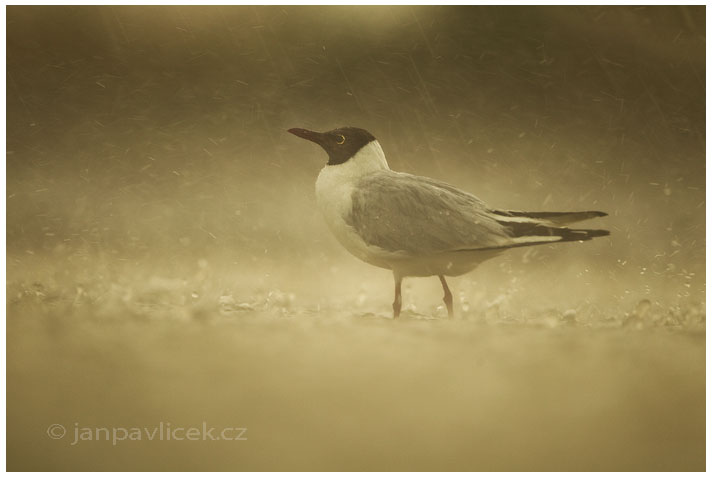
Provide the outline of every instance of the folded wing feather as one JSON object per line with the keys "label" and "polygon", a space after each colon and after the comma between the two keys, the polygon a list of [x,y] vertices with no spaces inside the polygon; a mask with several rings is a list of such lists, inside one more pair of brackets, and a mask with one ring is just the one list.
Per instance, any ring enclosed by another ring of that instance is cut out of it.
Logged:
{"label": "folded wing feather", "polygon": [[361,179],[352,193],[352,208],[344,219],[366,243],[387,251],[404,253],[410,255],[426,255],[446,252],[497,249],[564,241],[585,240],[608,234],[607,230],[572,230],[559,225],[599,216],[606,214],[595,211],[588,211],[580,213],[522,213],[514,211],[492,211],[479,199],[446,183],[432,179],[383,169]]}

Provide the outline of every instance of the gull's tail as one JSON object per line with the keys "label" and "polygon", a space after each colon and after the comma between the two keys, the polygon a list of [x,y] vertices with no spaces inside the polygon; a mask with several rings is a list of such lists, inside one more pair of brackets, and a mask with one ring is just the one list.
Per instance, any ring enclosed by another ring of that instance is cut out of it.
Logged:
{"label": "gull's tail", "polygon": [[600,229],[572,229],[562,226],[592,218],[607,216],[605,212],[595,211],[571,212],[528,212],[495,210],[490,212],[489,216],[504,227],[509,237],[509,241],[501,246],[486,248],[490,249],[499,249],[560,242],[587,241],[597,237],[609,236],[611,231]]}

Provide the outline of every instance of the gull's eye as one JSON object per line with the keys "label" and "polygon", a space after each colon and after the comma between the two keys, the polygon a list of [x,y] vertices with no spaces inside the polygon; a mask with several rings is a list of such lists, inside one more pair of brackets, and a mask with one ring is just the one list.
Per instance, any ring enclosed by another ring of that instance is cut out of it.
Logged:
{"label": "gull's eye", "polygon": [[342,143],[343,145],[346,139],[344,135],[339,134],[338,137],[341,139],[337,140],[337,144],[341,145]]}

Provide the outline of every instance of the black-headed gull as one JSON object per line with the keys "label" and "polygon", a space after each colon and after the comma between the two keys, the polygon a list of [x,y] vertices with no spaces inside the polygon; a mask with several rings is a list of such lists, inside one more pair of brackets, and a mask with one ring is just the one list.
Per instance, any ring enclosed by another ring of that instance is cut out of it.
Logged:
{"label": "black-headed gull", "polygon": [[398,317],[401,310],[401,282],[404,277],[438,276],[444,290],[444,300],[449,317],[453,318],[453,300],[444,276],[458,276],[473,270],[478,264],[510,248],[559,242],[582,241],[609,235],[608,230],[572,229],[563,226],[588,219],[607,215],[602,211],[568,212],[524,212],[492,209],[476,197],[441,181],[390,170],[381,145],[372,134],[360,128],[344,127],[322,133],[298,128],[289,129],[290,133],[318,144],[328,153],[329,160],[318,176],[316,187],[317,202],[330,229],[342,245],[355,256],[367,263],[393,271],[395,283],[394,318]]}

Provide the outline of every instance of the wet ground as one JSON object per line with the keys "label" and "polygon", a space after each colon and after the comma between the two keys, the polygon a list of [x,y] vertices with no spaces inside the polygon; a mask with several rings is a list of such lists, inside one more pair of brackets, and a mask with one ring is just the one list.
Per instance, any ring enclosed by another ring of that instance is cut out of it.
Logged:
{"label": "wet ground", "polygon": [[[589,304],[567,309],[521,307],[515,295],[464,303],[471,277],[453,281],[460,297],[457,320],[446,320],[436,279],[411,279],[405,295],[407,312],[396,322],[389,317],[390,277],[370,268],[373,281],[331,300],[308,297],[309,286],[294,283],[291,290],[270,290],[240,282],[238,275],[219,276],[206,261],[194,265],[194,274],[166,278],[140,268],[115,282],[105,275],[83,283],[17,282],[8,287],[8,409],[8,469],[47,470],[703,470],[705,465],[705,315],[701,304],[669,308],[643,300],[624,313],[610,314]],[[170,427],[246,428],[243,441],[118,439],[95,434],[76,440],[85,428],[151,428]],[[51,440],[46,429],[56,423],[66,428],[65,437]]]}

